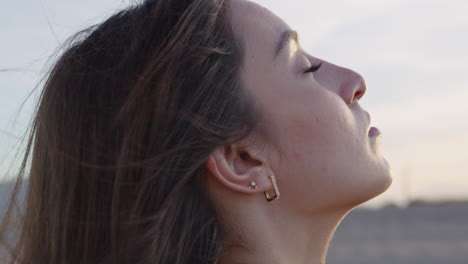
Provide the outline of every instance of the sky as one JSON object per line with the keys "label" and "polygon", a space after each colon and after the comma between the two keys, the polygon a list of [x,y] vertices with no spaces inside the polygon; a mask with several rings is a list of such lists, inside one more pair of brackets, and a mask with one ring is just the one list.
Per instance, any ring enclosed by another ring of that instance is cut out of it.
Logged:
{"label": "sky", "polygon": [[[324,1],[296,0],[254,0],[278,15],[299,33],[301,46],[314,56],[357,71],[366,79],[367,91],[359,104],[372,115],[372,123],[382,131],[382,151],[392,167],[393,183],[388,191],[365,205],[371,207],[389,203],[404,205],[411,199],[421,199],[435,201],[468,199],[468,50],[468,0],[330,0]],[[24,1],[6,1],[0,10],[0,106],[0,176],[13,172],[21,153],[20,139],[29,123],[40,86],[33,92],[34,88],[56,57],[52,55],[71,34],[85,27],[101,21],[131,1],[113,1],[109,0],[91,1],[28,0]],[[19,148],[18,155],[15,160],[15,154]]]}

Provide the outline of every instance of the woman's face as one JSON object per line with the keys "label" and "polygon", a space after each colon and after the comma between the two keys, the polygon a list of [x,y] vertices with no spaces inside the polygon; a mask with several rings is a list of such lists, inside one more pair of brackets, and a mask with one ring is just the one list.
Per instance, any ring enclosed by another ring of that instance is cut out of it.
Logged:
{"label": "woman's face", "polygon": [[[245,56],[241,77],[244,85],[253,95],[264,118],[262,127],[273,139],[276,152],[281,154],[270,156],[269,165],[276,177],[282,197],[274,203],[296,204],[291,210],[319,210],[325,208],[347,206],[363,202],[383,192],[389,187],[391,180],[389,165],[380,152],[379,147],[381,137],[370,132],[370,116],[359,104],[359,100],[365,93],[366,89],[364,81],[360,75],[353,71],[335,65],[310,55],[296,40],[291,28],[281,19],[259,5],[243,0],[231,0],[232,22],[236,35],[244,42]],[[318,64],[322,66],[317,70],[310,67]]]}

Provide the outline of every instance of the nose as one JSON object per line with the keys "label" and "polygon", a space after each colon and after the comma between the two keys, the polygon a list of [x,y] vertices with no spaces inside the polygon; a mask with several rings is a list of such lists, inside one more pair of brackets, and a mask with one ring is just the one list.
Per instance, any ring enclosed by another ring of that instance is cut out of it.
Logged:
{"label": "nose", "polygon": [[320,61],[322,66],[319,71],[314,74],[315,79],[323,86],[338,94],[349,105],[353,104],[362,98],[366,92],[367,88],[364,80],[362,76],[356,72],[352,70],[333,64],[327,61],[316,58],[309,55],[311,61]]}
{"label": "nose", "polygon": [[[367,90],[365,82],[362,76],[356,72],[352,70],[342,67],[323,60],[319,60],[322,62],[322,66],[320,70],[315,74],[316,80],[324,86],[338,94],[349,105],[353,104],[362,98]],[[317,58],[311,57],[311,60],[317,60]]]}
{"label": "nose", "polygon": [[340,86],[339,93],[343,99],[347,104],[352,104],[362,98],[367,90],[365,82],[361,75],[351,70],[342,67],[342,81]]}

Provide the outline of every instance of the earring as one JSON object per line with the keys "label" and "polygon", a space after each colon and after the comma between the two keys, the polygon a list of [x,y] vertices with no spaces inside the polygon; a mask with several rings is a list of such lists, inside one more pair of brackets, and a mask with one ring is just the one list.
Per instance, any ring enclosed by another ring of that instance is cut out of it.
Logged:
{"label": "earring", "polygon": [[249,185],[248,185],[250,189],[257,189],[258,187],[255,181],[251,181]]}
{"label": "earring", "polygon": [[273,184],[274,189],[275,193],[276,194],[272,197],[267,193],[269,192],[264,192],[266,198],[268,202],[272,201],[279,198],[280,197],[280,193],[274,175],[271,175],[270,178]]}

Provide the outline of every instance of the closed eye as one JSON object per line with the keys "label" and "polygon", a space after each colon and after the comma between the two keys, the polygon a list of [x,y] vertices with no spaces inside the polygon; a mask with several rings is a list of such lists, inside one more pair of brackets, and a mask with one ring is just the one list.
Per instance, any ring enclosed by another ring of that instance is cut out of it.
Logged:
{"label": "closed eye", "polygon": [[304,71],[304,73],[312,73],[318,71],[322,65],[322,62],[319,63],[315,65],[312,65],[311,67]]}

